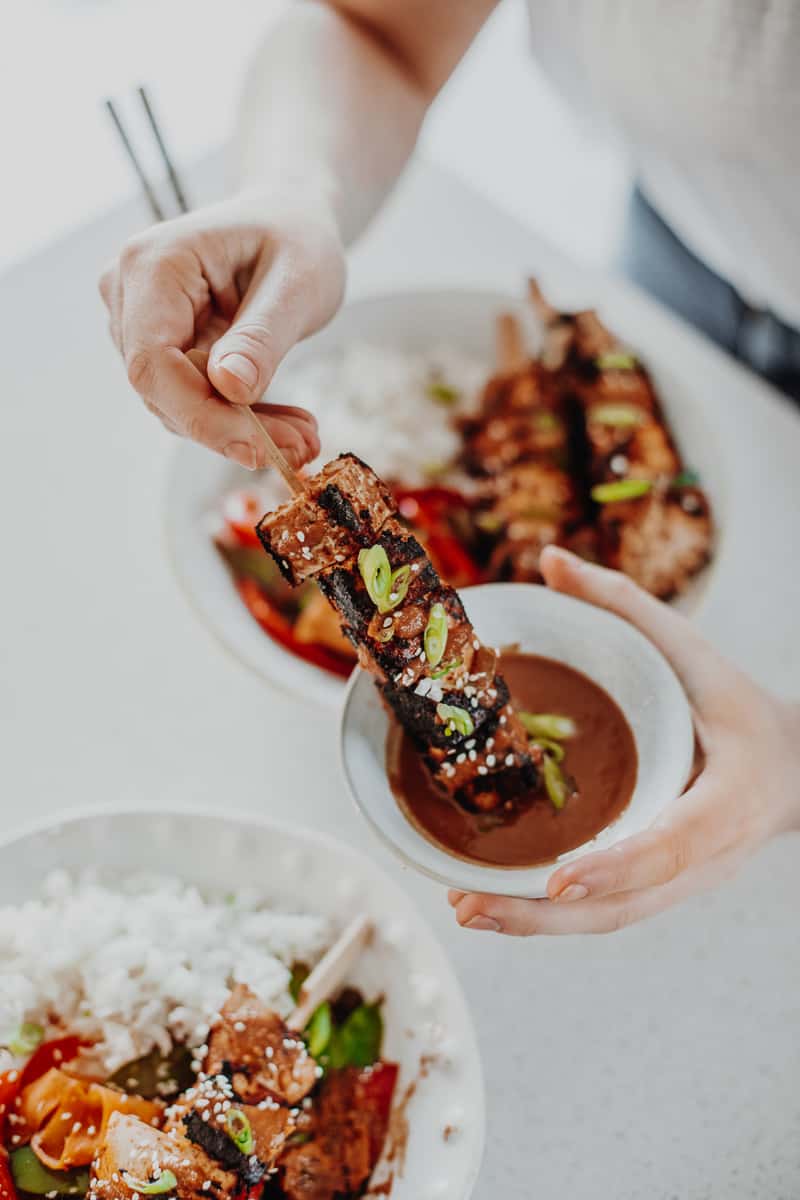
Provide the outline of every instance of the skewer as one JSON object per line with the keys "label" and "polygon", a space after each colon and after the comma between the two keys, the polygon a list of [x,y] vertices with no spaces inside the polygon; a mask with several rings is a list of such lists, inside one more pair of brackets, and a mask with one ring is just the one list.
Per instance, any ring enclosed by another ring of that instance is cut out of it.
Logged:
{"label": "skewer", "polygon": [[[265,426],[251,407],[245,405],[245,410],[258,430],[264,444],[270,462],[281,475],[289,488],[294,495],[301,494],[306,490],[303,481],[290,465]],[[186,356],[195,368],[207,378],[208,353],[195,349],[191,349],[186,352]]]}
{"label": "skewer", "polygon": [[512,373],[523,370],[528,360],[519,321],[513,313],[502,313],[497,317],[495,331],[495,350],[497,370],[501,373]]}
{"label": "skewer", "polygon": [[537,280],[529,276],[528,283],[528,299],[535,312],[545,326],[551,325],[557,321],[560,315],[559,311],[551,305],[542,292]]}
{"label": "skewer", "polygon": [[304,1030],[312,1014],[341,984],[354,963],[372,937],[373,927],[365,917],[360,916],[353,919],[309,975],[301,987],[297,1005],[287,1021],[288,1026],[294,1033]]}

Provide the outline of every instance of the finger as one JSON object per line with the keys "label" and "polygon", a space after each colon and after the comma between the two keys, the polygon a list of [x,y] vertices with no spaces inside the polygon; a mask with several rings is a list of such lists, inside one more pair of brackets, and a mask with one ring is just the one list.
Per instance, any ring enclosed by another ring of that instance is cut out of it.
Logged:
{"label": "finger", "polygon": [[[245,412],[217,396],[207,378],[195,368],[184,354],[172,346],[150,352],[147,361],[147,380],[137,380],[149,407],[182,435],[221,453],[249,469],[267,466],[266,452]],[[290,414],[266,415],[265,422],[271,436],[296,470],[318,450],[318,440],[305,415],[300,419]],[[158,397],[157,403],[152,401],[151,396]]]}
{"label": "finger", "polygon": [[313,254],[286,249],[255,272],[229,330],[212,347],[208,375],[222,396],[234,403],[251,405],[263,395],[283,357],[300,339],[321,326],[333,314],[341,295],[341,276],[336,269],[325,269],[316,264]]}
{"label": "finger", "polygon": [[635,892],[584,900],[571,904],[558,904],[546,899],[530,900],[474,894],[465,896],[456,907],[456,920],[465,928],[499,932],[512,936],[552,936],[576,934],[597,934],[614,932],[655,915],[699,892],[717,886],[732,875],[741,863],[741,856],[732,854],[723,856],[681,875],[667,884]]}
{"label": "finger", "polygon": [[682,615],[640,588],[624,574],[586,562],[559,547],[549,546],[541,554],[540,565],[546,584],[553,589],[571,595],[614,613],[634,625],[659,648],[675,669],[694,703],[700,708],[713,696],[723,694],[734,685],[739,675],[705,640]]}
{"label": "finger", "polygon": [[99,291],[109,315],[109,331],[112,339],[118,350],[122,352],[121,326],[122,304],[122,286],[120,274],[116,263],[109,265],[101,276],[98,282]]}
{"label": "finger", "polygon": [[709,860],[725,847],[728,826],[718,817],[718,791],[710,777],[705,776],[671,807],[657,826],[619,842],[606,850],[590,853],[556,870],[547,882],[548,897],[561,903],[573,903],[589,897],[593,898],[667,884],[691,868]]}

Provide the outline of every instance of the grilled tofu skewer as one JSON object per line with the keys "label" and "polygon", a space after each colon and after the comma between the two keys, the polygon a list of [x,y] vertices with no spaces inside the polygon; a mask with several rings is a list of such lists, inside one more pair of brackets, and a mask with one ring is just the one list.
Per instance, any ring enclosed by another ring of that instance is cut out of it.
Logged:
{"label": "grilled tofu skewer", "polygon": [[384,702],[412,738],[438,787],[467,807],[487,810],[512,801],[535,784],[536,775],[525,732],[510,706],[508,689],[497,669],[496,652],[484,646],[476,636],[457,593],[440,579],[422,547],[397,518],[394,501],[386,485],[354,455],[342,455],[308,480],[305,493],[261,519],[258,535],[291,585],[313,577],[343,621],[343,630],[357,648],[360,664],[373,675]]}

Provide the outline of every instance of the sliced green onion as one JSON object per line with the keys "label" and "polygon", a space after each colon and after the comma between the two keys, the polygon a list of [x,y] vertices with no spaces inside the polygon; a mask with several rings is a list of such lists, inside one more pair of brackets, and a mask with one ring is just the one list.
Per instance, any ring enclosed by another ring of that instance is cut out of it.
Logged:
{"label": "sliced green onion", "polygon": [[601,370],[634,370],[637,365],[637,361],[636,357],[628,352],[612,351],[599,355],[595,360],[595,365]]}
{"label": "sliced green onion", "polygon": [[504,521],[500,515],[487,511],[488,512],[479,513],[475,519],[475,523],[483,532],[490,533],[495,533],[500,531],[503,527]]}
{"label": "sliced green onion", "polygon": [[394,636],[394,626],[392,622],[391,626],[384,628],[382,627],[375,635],[375,640],[382,644],[385,644],[392,640]]}
{"label": "sliced green onion", "polygon": [[446,407],[450,407],[456,404],[460,398],[460,392],[452,386],[440,380],[433,380],[428,383],[426,390],[429,397],[437,403]]}
{"label": "sliced green onion", "polygon": [[545,754],[542,766],[545,788],[550,801],[557,810],[561,810],[564,806],[569,794],[568,786],[560,767],[552,756]]}
{"label": "sliced green onion", "polygon": [[423,644],[427,662],[432,667],[438,666],[442,659],[445,651],[448,637],[447,613],[442,603],[434,603],[431,608],[429,618],[423,636]]}
{"label": "sliced green onion", "polygon": [[331,1007],[328,1002],[323,1002],[313,1013],[306,1030],[307,1045],[309,1054],[315,1059],[319,1059],[329,1045],[333,1031],[333,1023]]}
{"label": "sliced green onion", "polygon": [[559,418],[551,412],[545,410],[534,413],[532,418],[532,422],[535,429],[540,432],[549,431],[553,431],[561,428],[561,422]]}
{"label": "sliced green onion", "polygon": [[392,576],[391,568],[388,557],[384,548],[377,544],[368,549],[362,549],[358,556],[358,564],[359,570],[371,600],[378,607],[388,599]]}
{"label": "sliced green onion", "polygon": [[435,479],[446,473],[448,468],[447,463],[439,461],[433,461],[422,464],[421,469],[426,478]]}
{"label": "sliced green onion", "polygon": [[431,673],[431,678],[435,680],[441,678],[446,675],[451,671],[456,669],[462,662],[461,658],[455,658],[444,663],[435,671]]}
{"label": "sliced green onion", "polygon": [[232,1108],[227,1111],[225,1122],[227,1134],[243,1155],[251,1155],[254,1150],[254,1140],[251,1126],[248,1119],[241,1109]]}
{"label": "sliced green onion", "polygon": [[634,405],[621,403],[619,404],[598,404],[591,407],[588,412],[588,420],[609,426],[622,428],[629,427],[636,427],[642,423],[645,415],[643,410]]}
{"label": "sliced green onion", "polygon": [[652,481],[641,479],[624,479],[617,481],[596,485],[591,490],[592,499],[601,504],[616,502],[639,498],[649,493],[653,486]]}
{"label": "sliced green onion", "polygon": [[539,736],[531,744],[542,750],[544,754],[548,754],[552,756],[557,763],[561,763],[565,756],[565,751],[563,746],[558,741],[544,737]]}
{"label": "sliced green onion", "polygon": [[126,1184],[135,1191],[145,1195],[160,1195],[177,1190],[177,1179],[174,1173],[168,1169],[163,1169],[155,1180],[141,1180],[126,1171],[122,1171]]}
{"label": "sliced green onion", "polygon": [[575,722],[569,717],[561,714],[533,713],[525,711],[518,711],[518,715],[526,731],[531,737],[558,740],[568,739],[575,736],[577,729]]}
{"label": "sliced green onion", "polygon": [[453,730],[466,737],[474,733],[474,722],[469,712],[460,707],[439,703],[436,709],[437,715],[445,724],[445,732],[448,737]]}
{"label": "sliced green onion", "polygon": [[687,469],[682,471],[672,479],[671,484],[672,488],[691,487],[696,487],[699,483],[699,476],[696,471]]}
{"label": "sliced green onion", "polygon": [[23,1022],[8,1043],[8,1048],[13,1055],[22,1057],[32,1054],[43,1040],[44,1034],[44,1029],[41,1025],[30,1022]]}
{"label": "sliced green onion", "polygon": [[407,563],[391,573],[388,595],[383,601],[378,602],[378,611],[384,613],[390,611],[403,601],[407,594],[411,578],[411,568]]}

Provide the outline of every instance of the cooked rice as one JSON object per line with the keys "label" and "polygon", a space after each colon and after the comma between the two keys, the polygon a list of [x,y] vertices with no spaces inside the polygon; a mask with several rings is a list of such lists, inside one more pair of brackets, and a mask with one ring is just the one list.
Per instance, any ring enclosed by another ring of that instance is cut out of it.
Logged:
{"label": "cooked rice", "polygon": [[175,1039],[195,1048],[204,1044],[211,1022],[234,982],[246,983],[266,1002],[285,1015],[293,1007],[288,988],[292,962],[315,963],[334,935],[327,918],[268,909],[259,895],[245,891],[214,899],[174,878],[135,877],[111,889],[88,874],[75,878],[58,871],[45,880],[41,898],[0,909],[0,1047],[9,1042],[24,1021],[44,1026],[49,1037],[68,1031],[91,1040],[108,1073],[157,1046],[166,1053]]}

